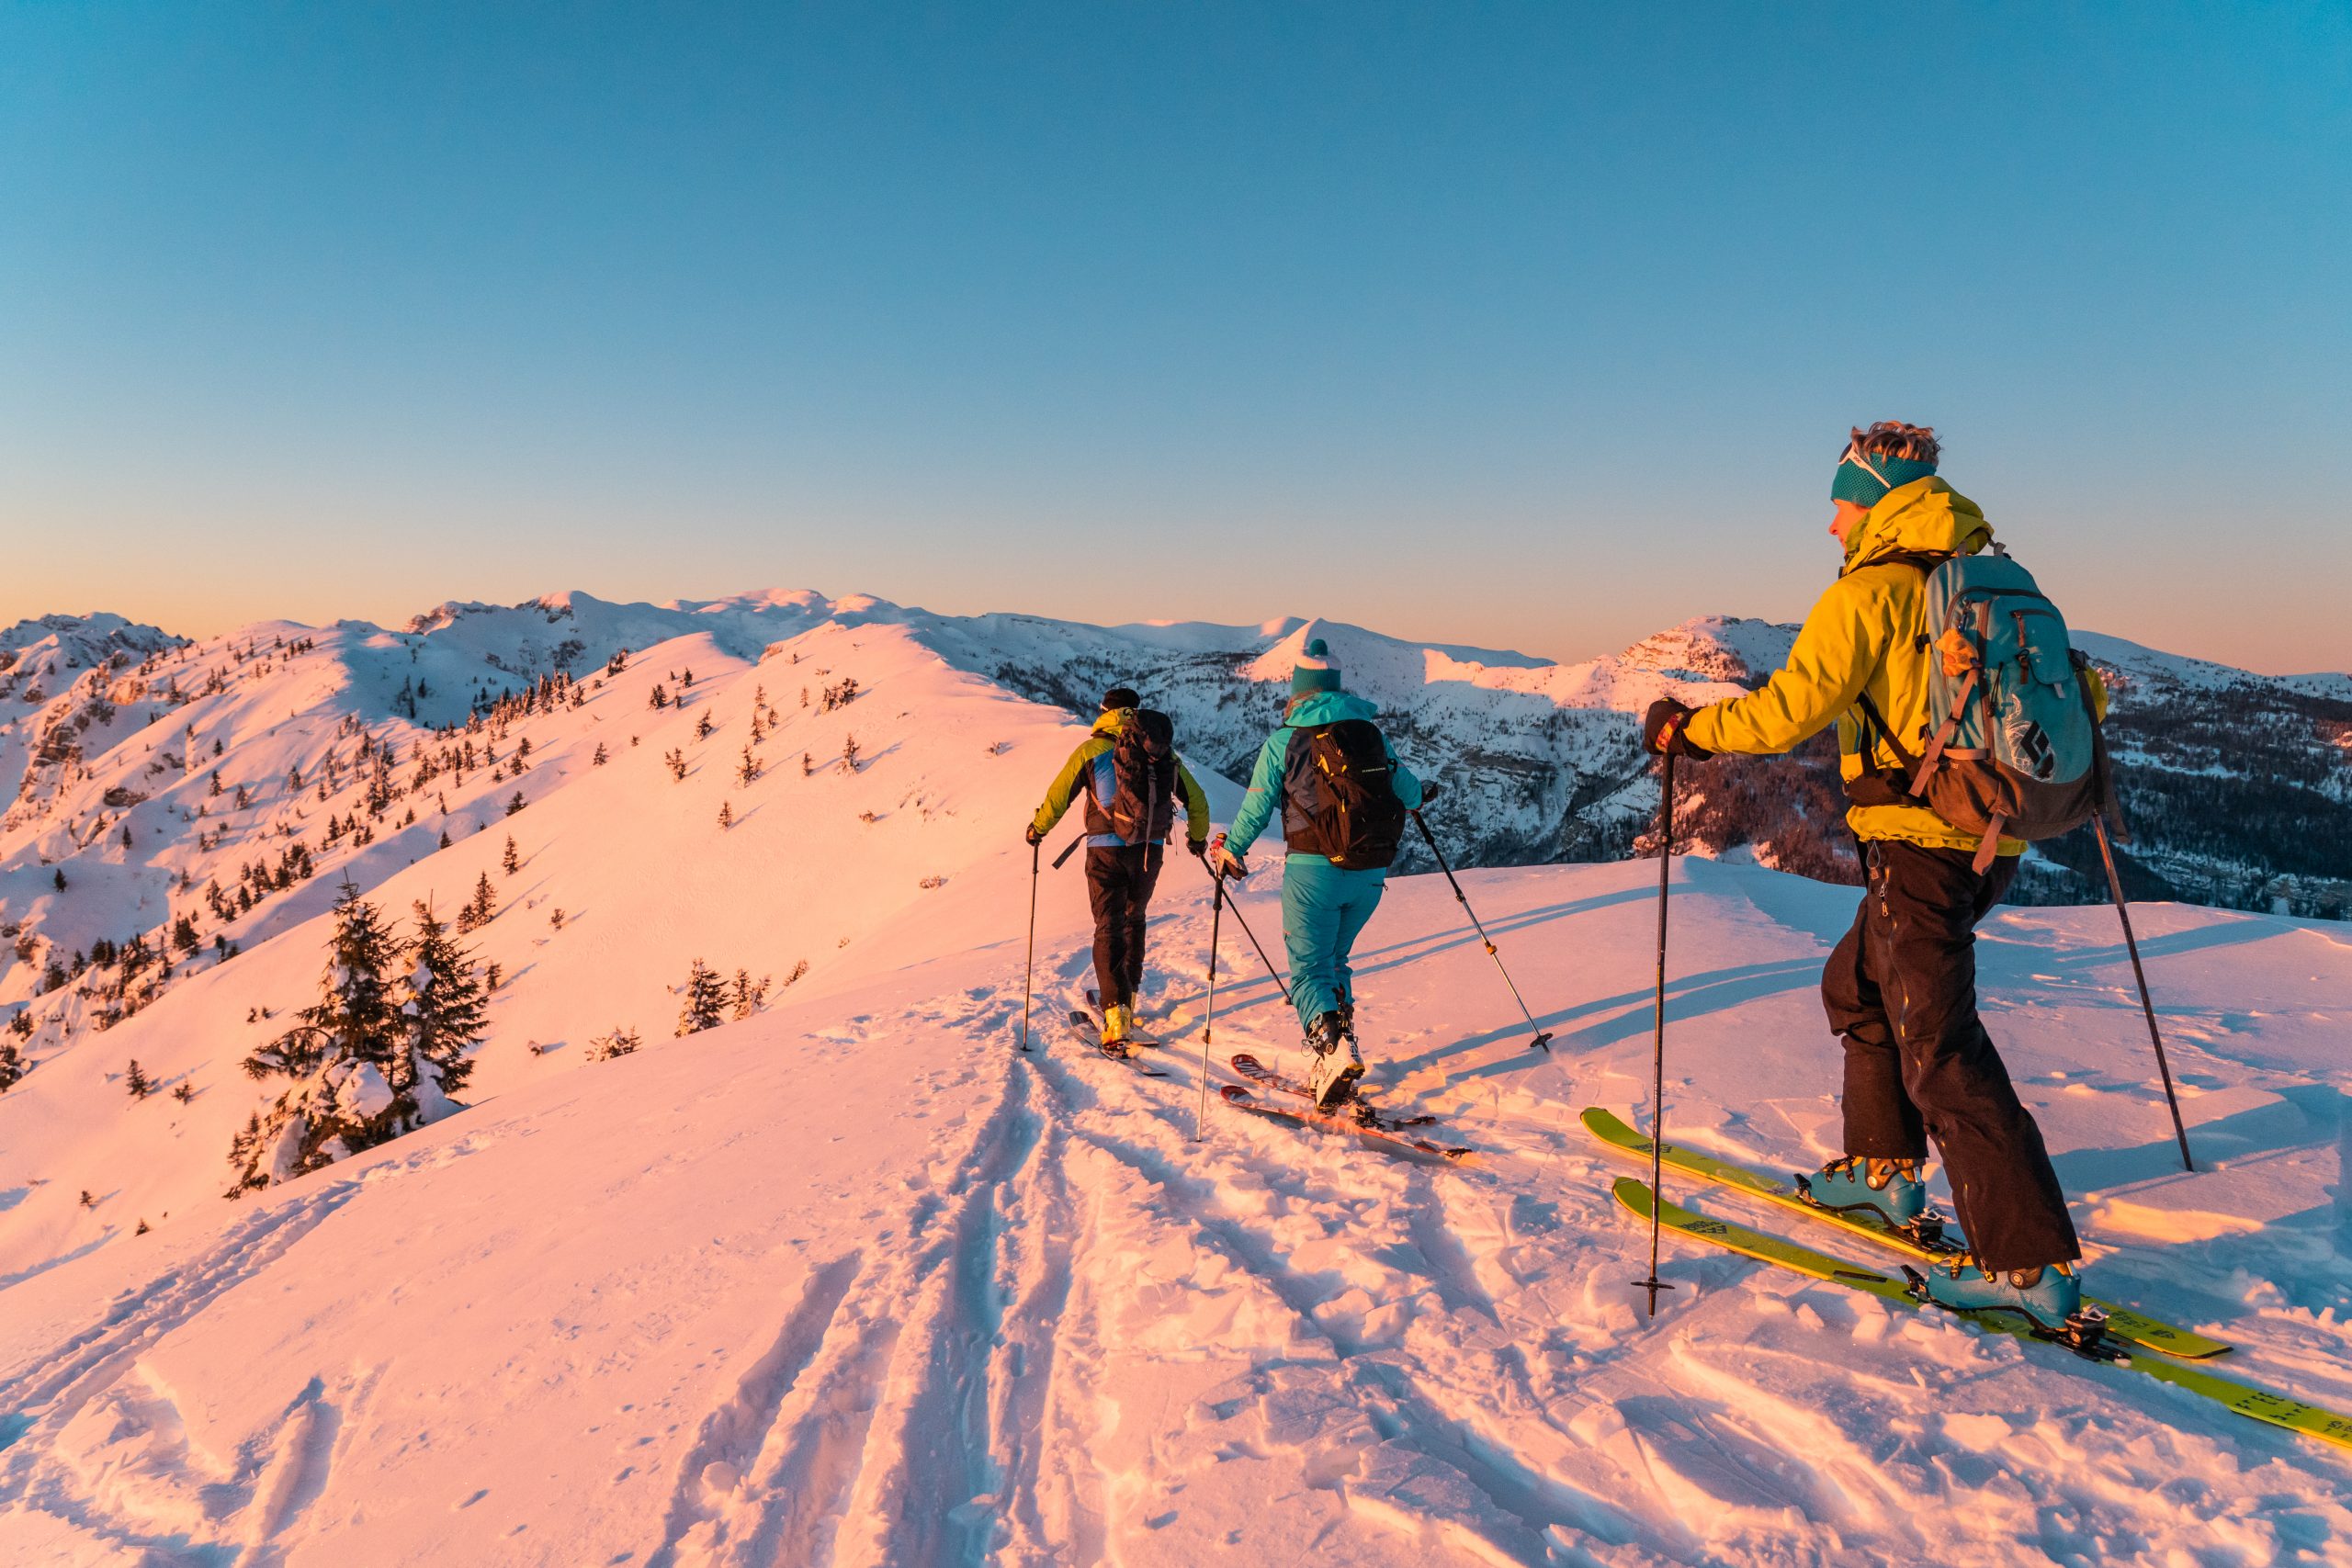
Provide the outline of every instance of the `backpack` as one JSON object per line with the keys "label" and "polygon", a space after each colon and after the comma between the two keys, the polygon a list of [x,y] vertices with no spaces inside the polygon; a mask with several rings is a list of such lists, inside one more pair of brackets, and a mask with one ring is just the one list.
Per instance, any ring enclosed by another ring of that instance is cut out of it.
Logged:
{"label": "backpack", "polygon": [[1385,869],[1396,861],[1408,813],[1393,786],[1394,765],[1379,728],[1367,719],[1351,718],[1294,730],[1284,756],[1284,837],[1289,852],[1321,854],[1343,870]]}
{"label": "backpack", "polygon": [[1160,711],[1138,708],[1130,710],[1112,747],[1113,791],[1105,813],[1112,831],[1130,846],[1164,841],[1171,827],[1179,784],[1171,719]]}
{"label": "backpack", "polygon": [[1916,760],[1866,695],[1860,705],[1908,776],[1907,788],[1894,798],[1922,802],[1956,828],[1982,836],[1974,864],[1980,873],[1989,868],[2002,836],[2035,840],[2055,838],[2082,824],[2109,804],[2109,767],[2082,654],[2073,648],[2063,615],[2025,569],[1997,545],[1978,555],[1902,555],[1884,558],[1917,567],[1926,574],[1920,647],[1928,653],[1927,711]]}

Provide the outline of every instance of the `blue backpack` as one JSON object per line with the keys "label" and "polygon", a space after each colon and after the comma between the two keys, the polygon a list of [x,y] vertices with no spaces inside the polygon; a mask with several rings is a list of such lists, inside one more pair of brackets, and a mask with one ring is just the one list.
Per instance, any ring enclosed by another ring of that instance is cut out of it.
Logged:
{"label": "blue backpack", "polygon": [[1984,554],[1942,556],[1907,554],[1892,558],[1926,572],[1921,646],[1928,658],[1927,712],[1916,761],[1866,697],[1862,705],[1910,776],[1907,794],[1956,827],[1982,836],[1974,863],[1980,873],[1990,867],[2002,835],[2035,841],[2061,836],[2098,814],[2108,801],[2109,770],[2084,656],[2073,648],[2064,616],[2027,570],[1996,544]]}

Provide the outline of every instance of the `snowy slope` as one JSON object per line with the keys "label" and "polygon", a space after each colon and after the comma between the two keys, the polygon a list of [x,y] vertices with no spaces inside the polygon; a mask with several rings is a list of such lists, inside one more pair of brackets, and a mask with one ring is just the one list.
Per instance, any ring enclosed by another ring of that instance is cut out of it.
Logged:
{"label": "snowy slope", "polygon": [[[1641,1110],[1647,1078],[1650,875],[1639,864],[1474,874],[1470,889],[1561,1048],[1533,1056],[1441,881],[1401,882],[1367,937],[1364,988],[1386,1101],[1440,1111],[1487,1163],[1434,1171],[1212,1107],[1198,1142],[1191,1041],[1149,1081],[1069,1048],[1016,1062],[1023,855],[1013,846],[972,874],[991,895],[934,927],[947,950],[698,1038],[528,1082],[382,1152],[15,1285],[0,1339],[0,1541],[14,1561],[376,1562],[1678,1562],[2341,1560],[2352,1533],[2347,1457],[2079,1364],[1725,1258],[1668,1252],[1673,1293],[1655,1323],[1637,1314],[1642,1237],[1602,1197],[1619,1166],[1585,1144],[1572,1119],[1586,1101]],[[2352,949],[2310,928],[2269,918],[2165,908],[2143,918],[2204,1172],[2177,1174],[2116,942],[2095,910],[2004,912],[1987,930],[1992,1019],[2075,1191],[2103,1289],[2240,1341],[2238,1374],[2352,1404],[2337,1142]],[[1682,1138],[1773,1167],[1811,1166],[1834,1147],[1834,1055],[1809,993],[1848,895],[1749,867],[1677,868],[1669,1115]],[[1148,1008],[1174,1029],[1199,1023],[1208,911],[1182,882],[1165,901]],[[1281,1055],[1292,1036],[1272,986],[1236,943],[1220,995],[1219,1044]],[[1066,1003],[1084,975],[1076,884],[1046,884],[1044,1003]],[[1276,924],[1270,887],[1243,896],[1261,932]]]}
{"label": "snowy slope", "polygon": [[[1638,1110],[1646,1092],[1652,868],[1625,864],[1475,873],[1469,889],[1560,1051],[1539,1058],[1442,880],[1402,878],[1364,942],[1363,991],[1380,1095],[1444,1115],[1486,1163],[1430,1171],[1210,1105],[1195,1143],[1206,879],[1180,855],[1165,873],[1148,1008],[1182,1045],[1159,1081],[1073,1053],[1055,1021],[1087,983],[1085,889],[1075,867],[1039,876],[1038,1056],[1016,1063],[1030,865],[1019,827],[1082,727],[1010,691],[1120,671],[1172,694],[1198,762],[1280,692],[1266,651],[1310,626],[1101,628],[778,593],[657,607],[560,596],[507,608],[448,605],[405,628],[265,626],[77,676],[60,712],[92,716],[0,826],[0,914],[62,948],[198,912],[200,948],[116,998],[105,968],[35,996],[40,963],[0,955],[0,1011],[29,1008],[33,1070],[0,1104],[0,1562],[1563,1562],[2013,1561],[2022,1551],[2321,1560],[2352,1540],[2341,1458],[2083,1369],[1713,1258],[1668,1258],[1679,1290],[1655,1325],[1633,1316],[1637,1245],[1573,1118],[1585,1102]],[[2101,1288],[2243,1342],[2244,1375],[2350,1405],[2338,1123],[2352,953],[2335,928],[2164,906],[2140,919],[2204,1172],[2178,1177],[2120,953],[2101,910],[2004,911],[1984,954],[1992,1017],[2098,1246]],[[226,1145],[265,1092],[236,1067],[318,989],[327,903],[346,875],[397,923],[426,897],[447,913],[487,875],[499,912],[465,942],[502,972],[467,1111],[377,1152],[229,1204]],[[1793,1169],[1833,1150],[1835,1060],[1810,989],[1851,895],[1746,865],[1677,867],[1673,1129],[1702,1146]],[[1657,691],[1726,692],[1774,660],[1781,628],[1717,621],[1569,669],[1312,624],[1420,743],[1458,745],[1467,791],[1630,743],[1631,713]],[[1280,1058],[1296,1032],[1228,916],[1216,1039]],[[677,1041],[678,987],[693,960],[775,979],[764,1012]],[[203,892],[301,838],[313,868],[219,921]],[[364,813],[361,739],[399,748],[397,798]],[[1280,955],[1276,887],[1261,877],[1240,908]],[[644,1050],[590,1062],[593,1040],[630,1026]],[[183,1102],[125,1094],[130,1058]],[[459,745],[473,760],[412,782]]]}

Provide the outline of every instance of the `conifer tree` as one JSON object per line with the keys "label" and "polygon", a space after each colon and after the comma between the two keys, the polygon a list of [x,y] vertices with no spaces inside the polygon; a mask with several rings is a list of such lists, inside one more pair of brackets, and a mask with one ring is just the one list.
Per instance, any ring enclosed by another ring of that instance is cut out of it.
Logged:
{"label": "conifer tree", "polygon": [[649,697],[649,707],[658,710],[670,706],[670,698],[661,682],[656,682],[651,689]]}
{"label": "conifer tree", "polygon": [[718,825],[724,829],[731,829],[734,820],[731,809],[731,804],[723,800],[718,818]]}
{"label": "conifer tree", "polygon": [[12,1041],[0,1041],[0,1092],[5,1092],[21,1079],[28,1069],[18,1046]]}
{"label": "conifer tree", "polygon": [[716,726],[708,711],[706,709],[698,715],[695,732],[696,740],[705,739],[714,731]]}
{"label": "conifer tree", "polygon": [[518,813],[525,808],[526,803],[522,793],[518,789],[513,795],[504,807],[504,815],[511,816]]}
{"label": "conifer tree", "polygon": [[762,774],[762,764],[748,743],[743,749],[738,771],[739,783],[747,785],[756,781]]}
{"label": "conifer tree", "polygon": [[599,740],[594,750],[592,759],[592,766],[605,766],[609,761],[607,750],[605,744]]}
{"label": "conifer tree", "polygon": [[445,850],[452,846],[452,840],[446,827],[439,834],[438,848]]}
{"label": "conifer tree", "polygon": [[458,946],[427,902],[413,905],[416,934],[408,951],[409,964],[399,1009],[408,1033],[407,1061],[398,1066],[392,1088],[417,1092],[427,1078],[436,1078],[441,1096],[452,1096],[462,1087],[474,1066],[468,1054],[482,1043],[487,1001],[470,953]]}
{"label": "conifer tree", "polygon": [[520,872],[520,860],[515,840],[511,834],[506,837],[502,860],[503,868],[507,874],[511,875]]}
{"label": "conifer tree", "polygon": [[693,960],[676,1033],[682,1037],[714,1027],[721,1022],[727,996],[718,976],[697,957]]}
{"label": "conifer tree", "polygon": [[495,895],[487,873],[480,874],[471,902],[468,907],[471,926],[478,927],[489,923],[495,915]]}
{"label": "conifer tree", "polygon": [[154,1086],[152,1079],[146,1075],[136,1058],[132,1058],[129,1063],[125,1076],[125,1088],[132,1099],[142,1100],[153,1092]]}
{"label": "conifer tree", "polygon": [[232,1145],[232,1197],[322,1167],[403,1133],[419,1122],[413,1097],[395,1090],[388,1078],[408,1034],[392,996],[396,945],[374,907],[347,881],[334,906],[334,927],[318,1002],[300,1011],[296,1025],[246,1058],[243,1069],[255,1079],[283,1077],[293,1082]]}
{"label": "conifer tree", "polygon": [[184,1106],[192,1102],[195,1094],[191,1085],[184,1081],[172,1089],[172,1097],[175,1101]]}
{"label": "conifer tree", "polygon": [[856,773],[859,758],[859,747],[854,734],[845,737],[841,761],[841,771],[847,773]]}

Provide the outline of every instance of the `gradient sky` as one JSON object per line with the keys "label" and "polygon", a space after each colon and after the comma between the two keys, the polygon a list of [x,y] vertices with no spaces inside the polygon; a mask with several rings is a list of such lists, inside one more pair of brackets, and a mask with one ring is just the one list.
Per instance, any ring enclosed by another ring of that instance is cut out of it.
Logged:
{"label": "gradient sky", "polygon": [[104,608],[199,634],[264,615],[396,621],[449,597],[514,601],[557,588],[655,600],[779,585],[1098,620],[1326,615],[1409,636],[1582,658],[1701,612],[1799,617],[1835,566],[1826,490],[1848,425],[1894,416],[1939,427],[1946,468],[2082,626],[2272,671],[2351,665],[2352,16],[2343,6],[696,6],[39,4],[0,5],[0,617]]}

